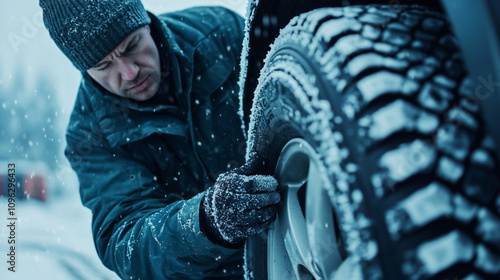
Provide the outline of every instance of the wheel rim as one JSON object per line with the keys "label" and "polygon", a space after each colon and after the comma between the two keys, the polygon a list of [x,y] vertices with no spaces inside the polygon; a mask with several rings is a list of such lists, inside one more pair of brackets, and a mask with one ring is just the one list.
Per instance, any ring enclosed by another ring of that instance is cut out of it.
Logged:
{"label": "wheel rim", "polygon": [[287,143],[281,152],[275,172],[275,176],[279,182],[282,195],[282,203],[276,220],[268,232],[268,274],[270,279],[312,279],[331,279],[342,260],[339,253],[336,239],[333,211],[329,197],[326,191],[332,184],[318,155],[314,150],[304,139],[296,138]]}

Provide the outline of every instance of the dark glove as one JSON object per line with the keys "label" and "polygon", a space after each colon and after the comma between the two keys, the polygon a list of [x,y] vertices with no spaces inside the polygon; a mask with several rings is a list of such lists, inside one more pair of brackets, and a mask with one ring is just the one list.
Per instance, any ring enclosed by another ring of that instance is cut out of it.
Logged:
{"label": "dark glove", "polygon": [[243,244],[246,238],[259,233],[268,227],[274,220],[277,210],[277,205],[280,200],[280,196],[277,190],[278,183],[272,176],[266,175],[248,175],[253,171],[251,167],[255,161],[238,169],[221,174],[214,185],[207,191],[200,209],[200,219],[202,231],[215,243],[229,247],[237,247]]}

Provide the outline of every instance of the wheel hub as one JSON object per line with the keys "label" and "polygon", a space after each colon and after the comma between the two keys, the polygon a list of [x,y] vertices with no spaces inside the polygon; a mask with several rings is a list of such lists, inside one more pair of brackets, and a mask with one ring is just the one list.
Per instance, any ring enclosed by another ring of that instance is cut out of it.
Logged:
{"label": "wheel hub", "polygon": [[282,150],[275,171],[275,176],[280,184],[280,188],[282,195],[282,203],[276,220],[268,232],[268,274],[270,279],[331,279],[342,261],[338,248],[332,204],[326,190],[332,187],[331,181],[318,155],[305,139],[297,138],[288,142]]}

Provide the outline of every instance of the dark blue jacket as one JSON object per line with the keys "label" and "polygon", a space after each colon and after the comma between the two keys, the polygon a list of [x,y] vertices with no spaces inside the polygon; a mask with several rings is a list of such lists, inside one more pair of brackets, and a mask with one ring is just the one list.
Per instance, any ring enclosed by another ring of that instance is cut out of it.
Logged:
{"label": "dark blue jacket", "polygon": [[97,251],[104,264],[124,279],[242,279],[242,250],[230,249],[213,244],[199,229],[199,204],[206,188],[213,184],[218,174],[244,163],[245,143],[238,114],[238,88],[239,66],[244,24],[241,17],[221,7],[199,7],[158,16],[152,15],[152,35],[172,73],[155,100],[168,100],[167,95],[172,97],[169,102],[156,102],[138,103],[109,94],[84,73],[68,128],[66,155],[79,178],[81,199],[84,205],[93,211],[92,230]]}

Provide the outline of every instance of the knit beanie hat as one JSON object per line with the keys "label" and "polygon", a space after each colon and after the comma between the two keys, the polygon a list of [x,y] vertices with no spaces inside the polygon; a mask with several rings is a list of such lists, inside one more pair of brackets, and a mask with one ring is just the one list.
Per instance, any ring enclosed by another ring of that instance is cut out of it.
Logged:
{"label": "knit beanie hat", "polygon": [[130,33],[143,26],[148,25],[151,21],[140,0],[40,0],[39,4],[43,11],[43,21],[51,37],[59,48],[70,60],[79,71],[86,71],[95,65],[119,45]]}

